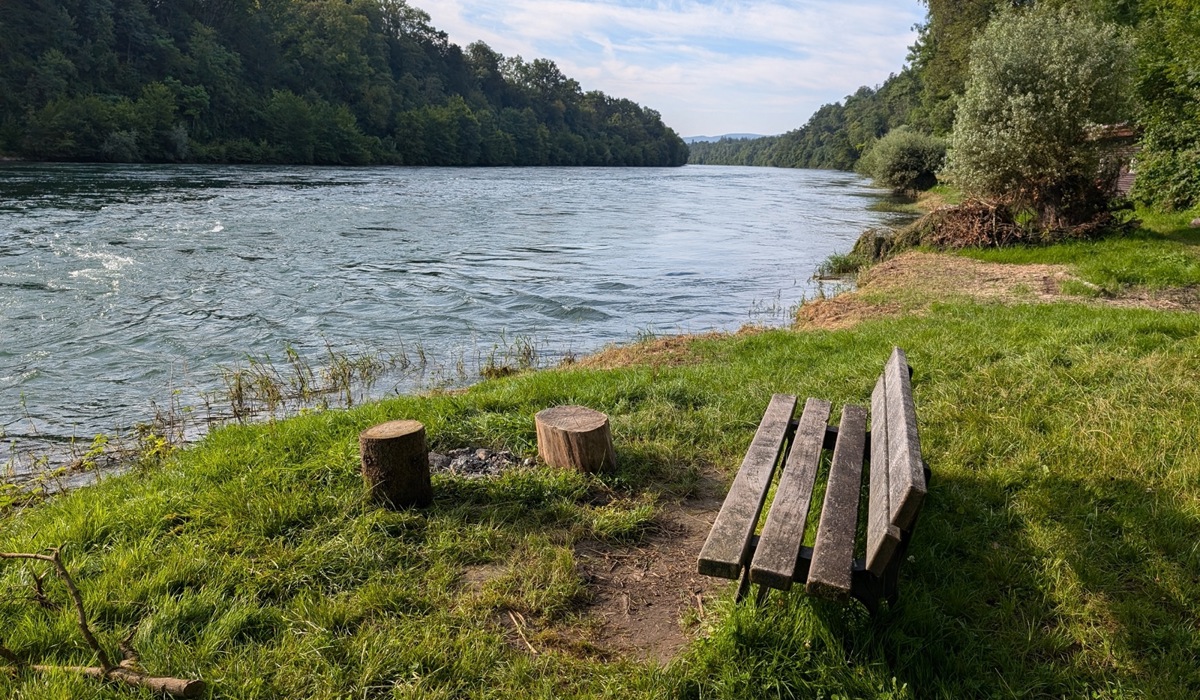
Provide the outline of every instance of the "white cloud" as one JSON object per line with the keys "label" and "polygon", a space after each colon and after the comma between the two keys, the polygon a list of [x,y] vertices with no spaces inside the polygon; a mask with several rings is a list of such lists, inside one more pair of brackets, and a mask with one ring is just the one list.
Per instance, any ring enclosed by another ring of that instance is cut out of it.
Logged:
{"label": "white cloud", "polygon": [[900,68],[914,36],[911,27],[924,16],[917,0],[847,0],[802,0],[790,2],[779,0],[567,0],[521,0],[499,3],[482,0],[412,0],[431,15],[433,24],[462,45],[481,39],[503,54],[554,60],[567,75],[580,81],[584,87],[631,99],[662,112],[666,122],[684,135],[738,132],[778,133],[800,126],[820,104],[840,99],[865,84],[875,85]]}

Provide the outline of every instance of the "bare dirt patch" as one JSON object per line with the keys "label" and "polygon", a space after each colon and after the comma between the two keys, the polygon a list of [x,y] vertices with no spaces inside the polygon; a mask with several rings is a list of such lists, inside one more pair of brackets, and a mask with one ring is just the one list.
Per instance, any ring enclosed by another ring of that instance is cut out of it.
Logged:
{"label": "bare dirt patch", "polygon": [[1050,301],[1062,296],[1061,289],[1062,283],[1068,280],[1077,280],[1067,266],[1042,264],[1020,265],[989,263],[956,256],[912,252],[903,254],[869,269],[860,280],[860,285],[879,291],[903,288],[914,289],[940,294],[961,294],[982,299],[1009,301]]}
{"label": "bare dirt patch", "polygon": [[[597,647],[622,656],[661,663],[670,662],[693,637],[707,611],[706,607],[722,586],[722,582],[698,574],[696,570],[697,557],[720,506],[720,499],[701,499],[663,509],[658,530],[638,546],[616,546],[593,542],[580,543],[576,549],[578,567],[592,594],[587,611],[597,622],[594,642]],[[688,618],[694,623],[685,626]]]}
{"label": "bare dirt patch", "polygon": [[[796,328],[834,330],[848,328],[868,319],[920,312],[936,300],[957,296],[1007,303],[1049,303],[1065,301],[1115,307],[1167,310],[1200,310],[1200,287],[1157,290],[1133,289],[1114,297],[1089,297],[1064,294],[1064,283],[1070,281],[1086,287],[1091,286],[1071,273],[1066,265],[989,263],[957,256],[915,252],[907,252],[866,270],[860,277],[858,290],[827,299],[806,303],[798,310],[795,322]],[[893,292],[894,300],[880,300],[881,293]]]}
{"label": "bare dirt patch", "polygon": [[836,330],[851,327],[865,320],[879,317],[899,315],[903,310],[900,304],[895,303],[870,301],[852,293],[848,293],[841,296],[809,302],[802,305],[797,312],[795,324],[798,329]]}
{"label": "bare dirt patch", "polygon": [[472,565],[465,566],[460,582],[464,589],[477,595],[482,592],[485,584],[493,580],[501,578],[507,571],[507,566],[500,564],[492,563]]}
{"label": "bare dirt patch", "polygon": [[591,355],[575,360],[574,366],[598,369],[610,369],[634,366],[682,366],[699,362],[692,347],[696,341],[757,334],[769,330],[767,326],[747,324],[734,333],[719,332],[673,335],[625,345],[615,345],[607,347]]}
{"label": "bare dirt patch", "polygon": [[1117,297],[1103,300],[1107,305],[1136,308],[1147,308],[1163,310],[1179,310],[1200,311],[1200,286],[1193,285],[1179,288],[1171,288],[1159,290],[1135,290]]}
{"label": "bare dirt patch", "polygon": [[678,366],[696,362],[690,346],[698,339],[721,337],[717,332],[699,335],[683,335],[669,336],[632,344],[607,347],[594,354],[578,360],[575,366],[599,369],[609,369],[639,365],[664,366]]}

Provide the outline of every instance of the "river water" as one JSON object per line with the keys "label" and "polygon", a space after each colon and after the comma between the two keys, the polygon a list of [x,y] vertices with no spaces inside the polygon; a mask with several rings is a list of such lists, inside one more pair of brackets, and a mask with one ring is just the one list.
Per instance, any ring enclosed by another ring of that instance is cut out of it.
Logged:
{"label": "river water", "polygon": [[[785,308],[815,293],[814,269],[828,254],[846,251],[862,229],[886,223],[889,216],[866,208],[882,194],[855,175],[841,172],[699,166],[670,169],[469,169],[33,165],[0,165],[0,425],[6,442],[30,446],[125,428],[151,415],[151,402],[193,404],[221,382],[215,368],[239,365],[247,356],[280,358],[289,346],[318,365],[327,348],[368,352],[418,348],[433,361],[473,365],[488,349],[520,336],[532,342],[543,358],[585,353],[641,334],[733,329],[749,321],[784,322]],[[411,378],[377,383],[375,393],[412,390]]]}

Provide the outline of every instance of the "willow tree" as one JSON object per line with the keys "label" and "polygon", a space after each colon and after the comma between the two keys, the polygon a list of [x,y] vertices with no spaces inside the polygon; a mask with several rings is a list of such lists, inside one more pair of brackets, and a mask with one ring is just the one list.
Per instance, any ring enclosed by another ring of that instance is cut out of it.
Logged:
{"label": "willow tree", "polygon": [[973,44],[967,88],[959,105],[950,141],[946,174],[968,194],[1011,202],[1020,209],[1034,214],[1043,228],[1053,229],[1087,219],[1102,201],[1098,178],[1101,156],[1097,142],[1089,136],[1095,126],[1119,122],[1130,116],[1133,46],[1129,31],[1067,8],[1056,9],[1040,6],[1033,9],[1011,9],[998,14]]}

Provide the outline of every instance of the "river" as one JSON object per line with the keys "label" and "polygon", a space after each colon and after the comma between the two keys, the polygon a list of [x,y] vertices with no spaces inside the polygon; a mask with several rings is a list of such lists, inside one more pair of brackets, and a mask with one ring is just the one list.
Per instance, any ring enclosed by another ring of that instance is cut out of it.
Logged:
{"label": "river", "polygon": [[434,366],[457,367],[458,373],[380,381],[375,394],[412,390],[429,381],[463,381],[491,348],[522,338],[544,359],[588,352],[641,335],[735,329],[748,321],[783,323],[789,306],[816,293],[813,270],[828,254],[846,251],[862,229],[888,223],[890,215],[867,210],[882,194],[854,174],[824,171],[698,166],[669,169],[492,169],[128,166],[0,164],[0,429],[9,448],[68,441],[128,427],[152,415],[152,404],[194,406],[221,382],[216,368],[236,366],[249,356],[281,358],[288,346],[318,366],[328,346],[350,352],[421,352]]}

